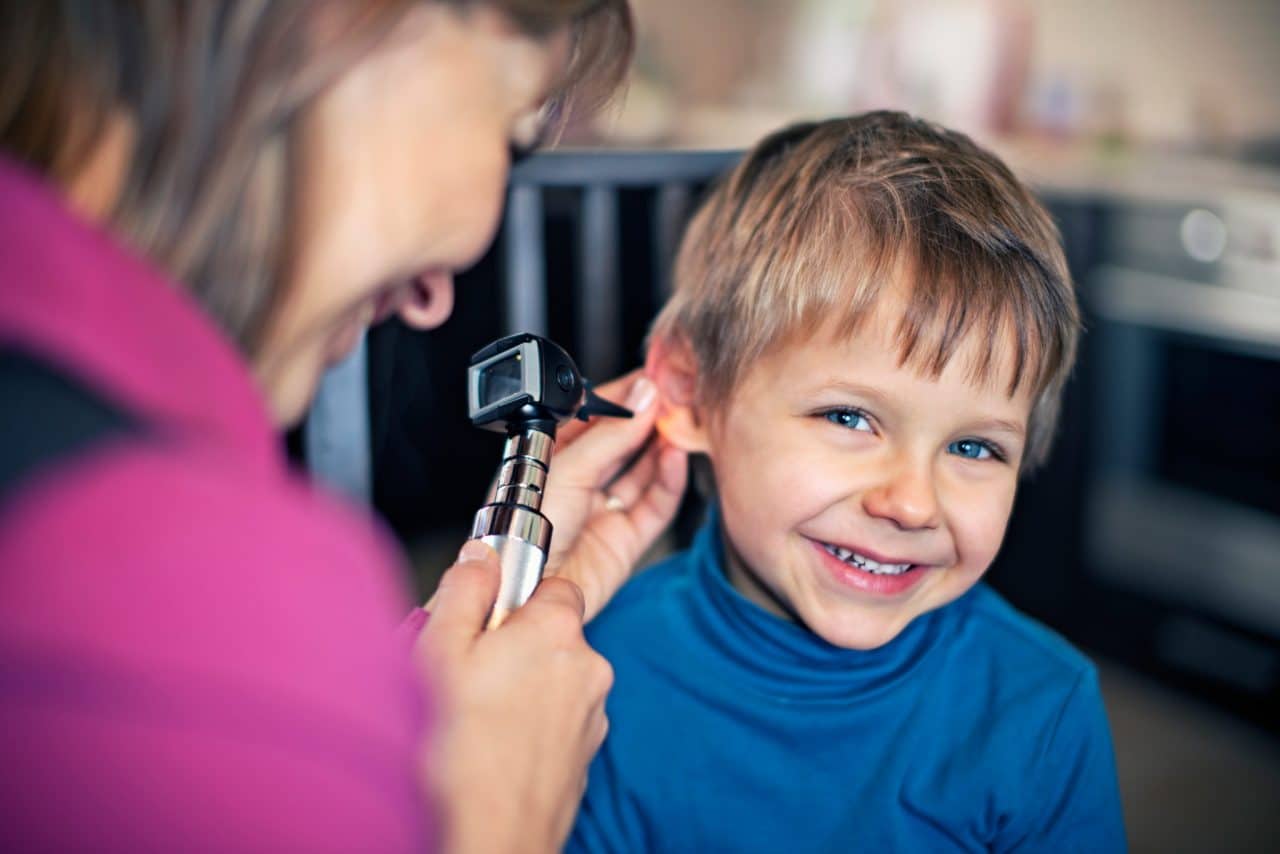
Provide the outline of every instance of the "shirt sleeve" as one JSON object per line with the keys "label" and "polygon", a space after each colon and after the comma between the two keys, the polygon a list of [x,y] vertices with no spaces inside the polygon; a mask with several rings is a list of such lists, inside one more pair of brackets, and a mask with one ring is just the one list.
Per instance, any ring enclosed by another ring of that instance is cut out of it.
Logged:
{"label": "shirt sleeve", "polygon": [[1127,851],[1127,846],[1111,734],[1095,670],[1091,669],[1082,675],[1067,698],[1054,725],[1042,756],[1039,784],[1031,788],[1033,799],[1027,805],[1026,814],[1034,818],[1014,829],[1020,836],[998,847],[1002,850],[1024,852],[1040,851],[1106,853]]}

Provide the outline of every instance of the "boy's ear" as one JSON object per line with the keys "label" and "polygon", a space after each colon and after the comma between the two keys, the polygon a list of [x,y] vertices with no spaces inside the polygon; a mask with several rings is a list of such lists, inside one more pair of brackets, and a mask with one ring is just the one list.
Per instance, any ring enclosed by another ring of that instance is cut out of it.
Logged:
{"label": "boy's ear", "polygon": [[658,433],[670,444],[689,453],[707,453],[709,446],[705,413],[697,404],[697,360],[690,347],[681,337],[655,337],[650,342],[644,370],[647,377],[654,382],[658,390],[659,411],[657,425]]}

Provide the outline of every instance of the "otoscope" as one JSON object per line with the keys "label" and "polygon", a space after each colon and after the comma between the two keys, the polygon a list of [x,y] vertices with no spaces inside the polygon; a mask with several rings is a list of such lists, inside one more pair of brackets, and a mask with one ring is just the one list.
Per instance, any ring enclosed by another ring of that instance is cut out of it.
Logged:
{"label": "otoscope", "polygon": [[493,499],[476,513],[470,536],[492,546],[500,556],[501,578],[497,598],[486,626],[496,628],[530,597],[543,575],[552,535],[552,524],[540,511],[558,426],[575,416],[584,421],[594,414],[630,418],[633,412],[597,396],[567,353],[556,344],[536,335],[524,333],[503,338],[476,352],[470,359],[467,378],[469,418],[474,426],[507,434],[502,463]]}

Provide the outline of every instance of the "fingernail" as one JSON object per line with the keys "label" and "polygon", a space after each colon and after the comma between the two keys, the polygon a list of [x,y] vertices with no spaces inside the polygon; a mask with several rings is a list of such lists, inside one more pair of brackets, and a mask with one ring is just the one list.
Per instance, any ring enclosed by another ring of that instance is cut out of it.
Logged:
{"label": "fingernail", "polygon": [[627,407],[637,412],[645,410],[653,401],[656,396],[656,387],[648,378],[641,376],[632,386],[627,399]]}
{"label": "fingernail", "polygon": [[493,552],[492,548],[479,540],[468,540],[462,547],[458,555],[457,563],[478,562],[485,561]]}

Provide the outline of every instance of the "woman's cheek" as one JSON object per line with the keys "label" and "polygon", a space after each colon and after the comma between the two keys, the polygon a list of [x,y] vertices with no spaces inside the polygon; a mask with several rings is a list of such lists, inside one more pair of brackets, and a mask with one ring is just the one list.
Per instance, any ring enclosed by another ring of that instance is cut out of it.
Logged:
{"label": "woman's cheek", "polygon": [[508,168],[506,148],[503,146],[481,155],[472,155],[478,158],[469,172],[470,179],[458,183],[452,202],[458,208],[456,212],[460,225],[456,269],[464,269],[477,263],[496,237],[504,205]]}

